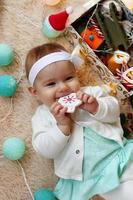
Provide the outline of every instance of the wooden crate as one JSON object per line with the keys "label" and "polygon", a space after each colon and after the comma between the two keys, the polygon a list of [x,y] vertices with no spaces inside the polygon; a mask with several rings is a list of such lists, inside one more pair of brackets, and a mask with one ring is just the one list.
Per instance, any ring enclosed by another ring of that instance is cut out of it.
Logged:
{"label": "wooden crate", "polygon": [[[118,92],[120,98],[123,99],[132,95],[133,94],[133,90],[128,90],[124,87],[125,86],[119,82],[114,75],[108,68],[101,60],[97,54],[94,49],[91,48],[91,45],[87,44],[87,42],[82,38],[80,32],[79,34],[78,28],[80,27],[80,23],[85,20],[88,21],[88,18],[89,20],[91,15],[93,18],[95,12],[100,4],[104,2],[107,2],[107,0],[91,0],[85,5],[85,9],[84,11],[78,18],[73,21],[67,29],[66,31],[67,35],[68,36],[71,43],[75,46],[79,43],[83,48],[85,53],[88,57],[90,59],[94,62],[95,66],[103,81],[106,83],[112,82],[117,83],[117,94]],[[108,36],[105,37],[106,34],[103,28],[101,31],[103,34],[105,38],[105,42],[108,46],[109,49],[110,47],[115,51],[118,45],[118,47],[124,48],[124,51],[130,51],[132,50],[133,38],[133,34],[132,36],[132,40],[130,39],[126,32],[120,31],[124,29],[122,28],[121,30],[121,24],[120,27],[121,21],[117,20],[116,21],[120,21],[118,25],[118,22],[114,26],[111,21],[111,27],[113,30],[113,34],[111,35],[114,45],[110,44],[110,42]],[[114,1],[118,4],[119,4],[120,8],[125,9],[131,19],[133,19],[133,15],[132,14],[125,6],[121,1],[117,0]],[[119,27],[114,35],[114,30],[117,25]],[[108,21],[106,18],[105,22],[107,23],[106,26],[107,28]],[[120,37],[116,37],[116,42],[115,39],[115,34]],[[114,22],[116,17],[116,16],[114,16]],[[123,37],[124,39],[125,37],[124,42],[123,41]],[[121,46],[121,42],[122,44],[124,46]],[[131,23],[129,19],[128,21]],[[86,21],[85,24],[87,23]]]}

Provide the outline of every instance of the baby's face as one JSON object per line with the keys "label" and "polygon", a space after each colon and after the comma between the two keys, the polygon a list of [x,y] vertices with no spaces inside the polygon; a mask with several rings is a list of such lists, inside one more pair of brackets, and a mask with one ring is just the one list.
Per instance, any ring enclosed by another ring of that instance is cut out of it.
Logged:
{"label": "baby's face", "polygon": [[58,101],[59,98],[63,96],[65,96],[71,93],[76,92],[80,89],[80,84],[76,74],[76,71],[74,65],[69,61],[59,61],[49,65],[45,68],[40,71],[35,81],[35,85],[34,86],[36,95],[41,102],[49,107],[56,101]]}

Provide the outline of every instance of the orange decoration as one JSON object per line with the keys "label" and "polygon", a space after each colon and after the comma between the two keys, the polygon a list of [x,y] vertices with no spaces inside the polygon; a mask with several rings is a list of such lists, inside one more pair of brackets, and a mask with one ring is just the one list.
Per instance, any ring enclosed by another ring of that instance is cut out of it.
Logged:
{"label": "orange decoration", "polygon": [[118,50],[114,52],[113,56],[110,57],[107,64],[109,69],[110,69],[111,72],[116,75],[117,71],[115,70],[118,69],[120,70],[122,66],[122,65],[126,65],[128,62],[130,58],[129,54],[125,52]]}
{"label": "orange decoration", "polygon": [[98,48],[103,42],[104,38],[98,35],[98,34],[95,29],[96,28],[91,27],[93,28],[88,29],[90,28],[85,29],[82,33],[81,31],[81,35],[80,33],[81,36],[89,46],[93,49],[98,49]]}

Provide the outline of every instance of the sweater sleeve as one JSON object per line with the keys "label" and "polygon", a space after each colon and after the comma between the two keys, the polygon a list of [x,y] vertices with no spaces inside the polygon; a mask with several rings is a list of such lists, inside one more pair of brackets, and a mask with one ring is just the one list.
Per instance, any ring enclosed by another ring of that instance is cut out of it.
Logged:
{"label": "sweater sleeve", "polygon": [[93,96],[97,99],[99,105],[97,113],[93,115],[94,114],[89,114],[93,117],[99,121],[106,123],[116,123],[114,122],[118,121],[120,114],[120,110],[118,100],[114,97],[107,94],[108,93],[101,89],[101,87],[95,86],[97,87],[90,87],[89,94]]}
{"label": "sweater sleeve", "polygon": [[37,113],[33,116],[32,121],[32,128],[33,132],[32,143],[35,150],[37,152],[43,156],[47,158],[51,158],[52,159],[56,157],[62,150],[65,146],[70,136],[65,136],[60,130],[57,126],[56,123],[51,125],[52,124],[48,123],[47,116],[43,116],[46,117],[46,120],[42,120],[42,117]]}
{"label": "sweater sleeve", "polygon": [[109,96],[105,97],[101,97],[97,98],[98,103],[99,105],[97,113],[94,115],[93,116],[93,117],[102,122],[109,123],[116,123],[114,122],[118,121],[120,113],[119,105],[117,100],[113,97]]}

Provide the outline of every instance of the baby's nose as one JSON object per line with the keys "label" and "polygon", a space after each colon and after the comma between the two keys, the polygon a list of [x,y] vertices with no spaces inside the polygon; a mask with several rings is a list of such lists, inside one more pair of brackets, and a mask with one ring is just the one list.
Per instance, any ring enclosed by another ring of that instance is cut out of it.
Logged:
{"label": "baby's nose", "polygon": [[69,89],[68,85],[66,83],[62,82],[60,83],[59,84],[59,88],[61,91],[65,91]]}

